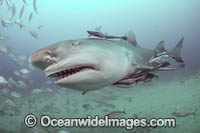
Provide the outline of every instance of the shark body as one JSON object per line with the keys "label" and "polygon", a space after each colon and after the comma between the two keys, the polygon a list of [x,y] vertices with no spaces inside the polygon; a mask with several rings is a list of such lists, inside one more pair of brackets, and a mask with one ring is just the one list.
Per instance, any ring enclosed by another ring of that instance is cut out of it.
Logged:
{"label": "shark body", "polygon": [[[161,62],[156,66],[148,62],[154,55],[154,50],[145,49],[145,48],[138,47],[131,43],[136,41],[129,42],[124,40],[111,40],[95,38],[86,38],[84,39],[62,41],[40,50],[36,52],[31,56],[30,61],[33,65],[43,70],[45,74],[49,77],[53,77],[57,79],[55,82],[57,85],[62,86],[68,88],[79,90],[85,93],[86,92],[103,88],[107,86],[114,85],[121,87],[131,87],[136,84],[140,81],[151,81],[152,78],[157,77],[154,73],[160,70],[173,70],[177,68],[168,68],[169,63],[165,61]],[[136,38],[133,36],[127,36],[131,41],[130,37]]]}

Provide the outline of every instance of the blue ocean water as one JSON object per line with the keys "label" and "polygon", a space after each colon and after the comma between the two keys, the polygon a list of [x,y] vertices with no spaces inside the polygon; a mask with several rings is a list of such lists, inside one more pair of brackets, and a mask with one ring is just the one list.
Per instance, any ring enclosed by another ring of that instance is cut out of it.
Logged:
{"label": "blue ocean water", "polygon": [[[163,132],[170,133],[177,132],[196,133],[200,132],[199,126],[200,118],[199,114],[200,74],[199,70],[200,66],[199,60],[200,54],[199,50],[200,26],[200,0],[164,0],[160,1],[150,0],[83,0],[60,0],[58,1],[36,0],[38,14],[34,11],[33,4],[33,0],[26,0],[27,5],[21,0],[9,0],[11,8],[9,10],[6,0],[2,0],[2,5],[0,5],[0,20],[5,19],[11,22],[7,27],[0,25],[0,36],[6,39],[0,40],[0,44],[4,45],[7,49],[7,53],[0,52],[0,76],[4,77],[9,83],[4,84],[0,84],[0,133],[15,132],[26,133],[61,132],[61,130],[72,133],[77,132],[106,132],[137,132]],[[28,59],[35,51],[60,41],[74,39],[84,38],[88,37],[86,30],[92,30],[102,25],[102,31],[112,35],[122,36],[125,33],[131,30],[135,33],[137,41],[141,46],[150,49],[154,49],[160,40],[164,40],[166,44],[166,49],[171,50],[184,35],[184,41],[181,55],[186,65],[184,69],[171,72],[160,72],[160,80],[155,80],[151,83],[146,84],[127,89],[111,87],[89,93],[83,97],[79,91],[63,88],[55,85],[52,80],[46,77],[42,71],[32,67]],[[98,115],[103,116],[109,112],[126,110],[127,115],[124,115],[125,118],[132,117],[136,114],[140,117],[149,118],[158,117],[175,118],[170,113],[186,108],[187,112],[192,112],[197,109],[194,117],[191,115],[181,118],[175,117],[178,125],[174,128],[138,128],[131,130],[126,130],[122,128],[67,128],[31,129],[24,127],[24,117],[29,113],[33,113],[39,116],[41,115],[48,114],[53,117],[85,117],[88,115]],[[13,3],[16,7],[16,14],[11,20]],[[33,31],[38,34],[39,40],[30,35],[29,31]],[[25,6],[24,12],[21,19],[19,19],[20,10],[23,5]],[[22,29],[14,23],[16,21],[20,21],[24,25]],[[29,74],[22,74],[21,69],[29,70]],[[29,14],[33,12],[32,20],[29,23]],[[19,96],[11,92],[16,92],[20,94]],[[19,58],[23,55],[25,59]],[[43,27],[38,29],[41,24]],[[14,57],[20,57],[15,60]]]}

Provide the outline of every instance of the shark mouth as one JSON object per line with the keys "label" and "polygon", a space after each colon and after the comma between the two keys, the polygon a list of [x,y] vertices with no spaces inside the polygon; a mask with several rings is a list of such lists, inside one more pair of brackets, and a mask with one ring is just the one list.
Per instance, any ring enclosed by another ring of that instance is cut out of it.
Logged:
{"label": "shark mouth", "polygon": [[61,81],[59,80],[65,79],[71,76],[84,71],[92,70],[96,70],[96,71],[98,70],[94,67],[90,66],[83,66],[79,67],[68,69],[53,73],[47,76],[50,77],[55,77],[56,78],[56,82]]}

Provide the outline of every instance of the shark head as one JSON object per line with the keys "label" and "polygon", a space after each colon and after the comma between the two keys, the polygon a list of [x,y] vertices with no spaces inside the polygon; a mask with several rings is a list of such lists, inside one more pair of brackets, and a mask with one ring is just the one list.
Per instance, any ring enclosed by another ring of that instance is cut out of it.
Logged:
{"label": "shark head", "polygon": [[131,64],[128,57],[126,52],[124,52],[122,48],[118,47],[118,45],[107,42],[103,43],[101,39],[83,39],[78,41],[74,40],[60,42],[52,45],[46,48],[40,50],[34,53],[30,58],[30,62],[36,67],[42,69],[47,76],[50,77],[56,78],[55,83],[60,86],[73,89],[79,90],[84,92],[99,89],[111,85],[126,76],[130,71]]}

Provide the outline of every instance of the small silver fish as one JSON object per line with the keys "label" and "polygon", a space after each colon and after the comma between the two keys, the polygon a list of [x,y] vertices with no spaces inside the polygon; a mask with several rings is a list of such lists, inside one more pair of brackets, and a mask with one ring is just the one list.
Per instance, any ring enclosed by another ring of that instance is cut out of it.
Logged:
{"label": "small silver fish", "polygon": [[118,118],[125,114],[126,114],[125,110],[123,111],[116,111],[110,112],[107,116],[110,118]]}
{"label": "small silver fish", "polygon": [[2,21],[6,24],[12,24],[12,22],[7,19],[3,18],[0,20]]}
{"label": "small silver fish", "polygon": [[39,31],[43,26],[44,25],[39,25],[38,28]]}
{"label": "small silver fish", "polygon": [[10,18],[13,18],[15,16],[16,12],[16,7],[14,3],[13,2],[12,9],[12,17]]}
{"label": "small silver fish", "polygon": [[22,29],[24,26],[24,25],[21,20],[17,21],[17,20],[13,22],[18,25],[20,28],[21,31]]}
{"label": "small silver fish", "polygon": [[94,108],[89,104],[85,104],[81,106],[87,110],[92,110]]}
{"label": "small silver fish", "polygon": [[191,115],[195,116],[196,114],[197,109],[193,110],[195,111],[186,111],[186,110],[174,112],[173,111],[172,115],[178,117],[186,117]]}
{"label": "small silver fish", "polygon": [[38,14],[36,3],[36,0],[34,0],[33,3],[33,7],[36,14]]}
{"label": "small silver fish", "polygon": [[33,14],[33,12],[31,12],[29,16],[29,22],[31,22]]}
{"label": "small silver fish", "polygon": [[36,39],[39,39],[38,35],[39,34],[33,31],[29,31],[30,35]]}
{"label": "small silver fish", "polygon": [[1,19],[1,24],[3,27],[7,27],[7,26]]}
{"label": "small silver fish", "polygon": [[20,17],[20,20],[24,12],[24,4],[21,8],[20,15],[19,19]]}
{"label": "small silver fish", "polygon": [[0,0],[0,5],[4,4],[3,3],[3,0]]}
{"label": "small silver fish", "polygon": [[27,5],[28,5],[26,1],[27,0],[23,0],[24,4]]}
{"label": "small silver fish", "polygon": [[117,107],[113,104],[105,104],[106,107],[112,108],[116,108]]}
{"label": "small silver fish", "polygon": [[0,40],[2,40],[2,41],[6,39],[4,38],[6,37],[0,36]]}
{"label": "small silver fish", "polygon": [[4,18],[2,18],[1,21],[1,25],[4,27],[9,27],[7,26],[12,24],[12,22]]}
{"label": "small silver fish", "polygon": [[6,0],[6,2],[9,10],[11,7],[10,0]]}

